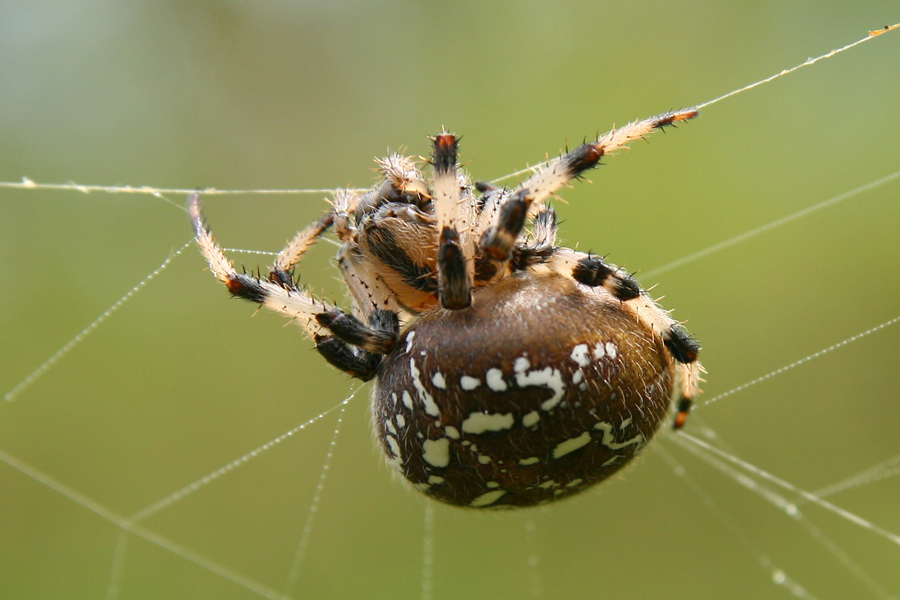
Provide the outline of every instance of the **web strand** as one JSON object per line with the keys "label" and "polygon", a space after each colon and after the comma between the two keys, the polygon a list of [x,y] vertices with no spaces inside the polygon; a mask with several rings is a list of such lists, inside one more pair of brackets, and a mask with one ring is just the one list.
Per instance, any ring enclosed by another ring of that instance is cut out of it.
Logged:
{"label": "web strand", "polygon": [[427,501],[424,506],[422,556],[422,573],[421,600],[433,600],[434,572],[435,521],[434,508],[431,501]]}
{"label": "web strand", "polygon": [[[680,437],[697,446],[723,459],[736,465],[744,470],[770,482],[783,489],[791,491],[806,500],[818,505],[835,514],[857,525],[874,533],[900,547],[900,536],[876,525],[863,518],[837,506],[815,495],[771,474],[764,470],[725,452],[689,434],[680,431],[676,436]],[[785,506],[790,512],[795,505]]]}
{"label": "web strand", "polygon": [[168,267],[171,262],[193,243],[193,239],[184,244],[166,258],[161,265],[144,278],[98,317],[83,329],[31,373],[4,395],[5,402],[11,402],[56,364],[76,346],[80,343],[93,331],[134,296]]}
{"label": "web strand", "polygon": [[754,238],[777,228],[799,220],[819,211],[856,197],[900,178],[900,170],[872,181],[813,205],[745,232],[653,269],[639,273],[643,279],[652,279],[660,275]]}
{"label": "web strand", "polygon": [[355,396],[357,392],[362,386],[357,386],[345,400],[288,431],[214,471],[200,478],[134,514],[128,519],[133,522],[139,522],[183,499],[228,474],[281,443],[338,409],[342,416],[345,407]]}
{"label": "web strand", "polygon": [[[339,427],[347,404],[358,389],[341,403],[273,440],[127,518],[117,515],[109,509],[1,450],[0,459],[8,465],[121,528],[114,550],[107,596],[108,600],[114,600],[118,597],[126,556],[128,532],[159,546],[263,597],[280,599],[285,596],[212,561],[138,526],[138,522],[168,507],[242,465],[297,432],[335,410],[340,409]],[[898,473],[891,465],[877,466],[841,483],[837,483],[818,493],[808,492],[683,432],[675,437],[685,447],[696,446],[801,497],[803,502],[814,503],[869,531],[900,545],[900,537],[822,499],[824,495],[853,486],[864,485]],[[192,243],[187,242],[167,258],[164,262],[6,394],[4,398],[8,403],[14,400],[163,270]],[[803,210],[658,268],[644,275],[656,274],[673,269],[850,198],[900,177],[899,171]],[[195,191],[187,189],[67,184],[40,184],[24,178],[22,182],[0,182],[1,188],[60,190],[122,194],[189,194]],[[898,322],[897,317],[708,400],[704,406],[744,390]],[[701,104],[697,108],[707,107],[859,45],[883,33],[898,28],[900,24],[877,31],[862,39]],[[433,593],[434,527],[433,507],[426,503],[423,548],[422,599],[431,600]],[[265,195],[288,194],[331,194],[333,189],[235,190],[208,189],[203,194],[244,194]],[[319,502],[325,474],[329,467],[338,431],[336,427],[307,520],[310,525]],[[773,569],[773,580],[801,597],[812,598],[810,594],[778,569]],[[788,512],[792,506],[779,495],[758,486],[759,493]],[[302,537],[295,564],[298,570],[306,547]],[[890,594],[875,584],[869,588],[880,597],[889,598]],[[501,178],[505,179],[530,172],[526,169]]]}
{"label": "web strand", "polygon": [[[201,190],[194,188],[162,188],[150,186],[111,186],[70,183],[57,184],[36,182],[24,176],[20,182],[0,182],[0,188],[17,189],[77,191],[82,193],[99,192],[111,194],[138,194],[151,195],[172,194],[190,195],[199,191],[204,195],[271,195],[334,194],[339,188],[253,189],[227,189],[205,188]],[[900,23],[871,31],[864,37],[856,41],[813,58],[809,58],[804,62],[753,83],[734,90],[715,98],[694,106],[693,108],[702,109],[780,78],[851,49],[893,30],[900,29]],[[510,173],[492,181],[494,183],[532,173],[549,162],[550,160]],[[363,188],[351,188],[351,192],[364,192],[369,190]]]}
{"label": "web strand", "polygon": [[728,515],[696,479],[690,476],[686,468],[680,463],[662,446],[656,445],[654,449],[670,467],[672,471],[702,503],[726,528],[756,561],[759,565],[769,573],[773,582],[780,586],[787,588],[795,597],[811,600],[819,600],[786,574],[784,570],[774,563],[770,556],[755,544],[737,522]]}
{"label": "web strand", "polygon": [[797,71],[805,67],[810,66],[822,60],[830,58],[838,54],[872,40],[882,34],[895,29],[900,28],[900,23],[894,25],[888,26],[880,30],[870,31],[867,36],[844,46],[836,49],[814,58],[809,58],[804,62],[791,68],[786,69],[776,74],[766,78],[727,93],[723,95],[698,105],[694,108],[700,109],[704,108],[736,95],[768,83],[774,80]]}
{"label": "web strand", "polygon": [[[696,446],[706,450],[712,449],[715,454],[767,480],[780,485],[778,478],[770,475],[763,470],[699,440],[688,434],[681,436],[677,433],[672,439],[677,443],[744,487],[760,496],[803,527],[812,538],[842,565],[862,584],[877,597],[883,600],[897,600],[885,589],[860,565],[855,561],[832,539],[806,517],[797,505],[752,479],[732,469],[709,454],[700,451]],[[845,518],[851,518],[856,522],[868,522],[856,515],[817,498],[826,508]],[[814,494],[802,490],[794,486],[790,486],[789,490],[801,494],[808,500],[816,498]],[[869,530],[874,531],[878,528],[870,524]],[[685,443],[685,439],[696,445],[694,446]]]}
{"label": "web strand", "polygon": [[340,411],[318,480],[314,495],[310,504],[302,530],[301,536],[287,580],[285,590],[286,594],[293,594],[299,580],[300,573],[312,533],[316,515],[319,509],[325,487],[325,483],[330,470],[331,464],[347,403],[349,398],[340,405]]}
{"label": "web strand", "polygon": [[259,595],[272,600],[285,600],[285,596],[196,553],[190,551],[164,537],[144,529],[110,510],[99,503],[76,491],[37,469],[5,452],[0,449],[0,460],[20,472],[106,520],[129,532],[211,572]]}
{"label": "web strand", "polygon": [[843,347],[900,322],[900,315],[887,321],[843,340],[791,363],[786,365],[713,397],[704,402],[699,406],[707,406],[725,398],[736,394],[786,372]]}

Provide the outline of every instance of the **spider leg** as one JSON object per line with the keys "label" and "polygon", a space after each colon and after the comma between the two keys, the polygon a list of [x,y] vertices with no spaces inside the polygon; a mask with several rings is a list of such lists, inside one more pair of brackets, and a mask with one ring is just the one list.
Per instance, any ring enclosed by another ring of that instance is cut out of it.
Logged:
{"label": "spider leg", "polygon": [[393,348],[399,336],[399,321],[396,312],[378,309],[373,311],[369,318],[368,326],[355,317],[337,308],[325,312],[320,313],[315,317],[319,323],[331,330],[335,337],[347,344],[358,347],[371,353],[386,354]]}
{"label": "spider leg", "polygon": [[592,287],[602,286],[612,295],[619,300],[626,301],[638,299],[642,293],[640,286],[629,274],[619,267],[607,263],[600,257],[565,248],[558,248],[549,260],[544,261],[548,268],[565,276],[570,277],[583,284]]}
{"label": "spider leg", "polygon": [[328,363],[353,377],[366,381],[374,378],[377,373],[377,369],[382,359],[382,355],[360,350],[355,351],[350,346],[333,336],[317,336],[315,340],[317,350]]}
{"label": "spider leg", "polygon": [[335,217],[334,213],[330,213],[298,232],[295,236],[276,257],[269,275],[270,281],[292,288],[296,288],[292,275],[293,268],[301,260],[302,256],[325,231],[334,223]]}
{"label": "spider leg", "polygon": [[385,202],[400,202],[413,204],[422,209],[430,200],[430,196],[428,186],[423,176],[412,159],[393,152],[388,157],[376,161],[380,168],[384,179],[383,183],[377,189],[378,196]]}
{"label": "spider leg", "polygon": [[702,366],[699,362],[695,361],[687,364],[683,363],[676,363],[676,374],[680,374],[680,385],[676,388],[677,398],[677,412],[673,424],[673,429],[677,430],[683,427],[690,412],[693,406],[694,399],[699,392],[699,383],[701,380],[701,373],[705,372]]}
{"label": "spider leg", "polygon": [[539,206],[559,190],[587,170],[595,167],[602,157],[626,146],[630,142],[677,122],[696,117],[699,113],[695,108],[673,112],[669,112],[644,120],[632,122],[606,133],[593,142],[584,144],[549,163],[520,185],[515,192],[503,206],[495,223],[480,239],[480,247],[495,260],[508,260],[516,240],[522,231],[527,217],[535,215]]}
{"label": "spider leg", "polygon": [[296,289],[293,285],[286,287],[279,282],[270,281],[235,271],[232,263],[215,241],[205,223],[199,194],[192,194],[189,199],[189,210],[197,242],[214,276],[222,282],[233,295],[258,303],[295,321],[313,338],[324,333],[316,317],[320,313],[329,311],[332,307],[321,301],[317,300],[310,294]]}
{"label": "spider leg", "polygon": [[332,330],[335,336],[317,336],[315,339],[318,351],[330,364],[363,381],[368,381],[375,376],[384,354],[390,351],[399,337],[400,328],[397,313],[388,310],[376,309],[370,314],[368,327],[357,319],[339,310],[333,310],[320,316],[320,321]]}
{"label": "spider leg", "polygon": [[408,309],[400,304],[397,298],[383,280],[375,276],[359,256],[356,249],[351,250],[345,245],[338,250],[336,260],[353,299],[355,308],[354,315],[361,319],[366,319],[375,310],[379,308],[395,312],[403,319],[408,320]]}
{"label": "spider leg", "polygon": [[457,226],[460,221],[461,192],[458,173],[458,140],[453,134],[443,133],[433,138],[434,148],[432,162],[434,173],[433,195],[438,234],[438,255],[437,262],[439,298],[442,306],[448,309],[461,309],[470,306],[472,301],[472,261],[466,255],[467,245],[462,242]]}
{"label": "spider leg", "polygon": [[297,289],[288,271],[311,244],[332,222],[332,215],[328,215],[299,233],[277,257],[269,281],[235,271],[232,264],[215,241],[205,223],[199,193],[189,197],[189,209],[197,241],[215,276],[236,296],[258,303],[299,323],[315,341],[319,352],[333,365],[353,376],[365,380],[372,379],[383,355],[392,348],[399,336],[399,320],[396,312],[375,308],[368,312],[368,326],[353,316],[314,298],[310,293]]}
{"label": "spider leg", "polygon": [[518,243],[513,251],[513,255],[510,261],[510,265],[514,271],[524,270],[534,265],[545,263],[556,254],[559,249],[556,244],[557,234],[557,219],[555,211],[548,206],[544,206],[534,219],[532,235],[522,242]]}
{"label": "spider leg", "polygon": [[698,342],[688,334],[680,323],[676,321],[653,301],[631,276],[618,267],[607,263],[598,257],[565,248],[558,248],[551,257],[541,262],[544,267],[592,287],[601,286],[633,310],[637,317],[658,334],[675,361],[676,379],[676,399],[677,413],[673,426],[679,430],[684,424],[699,388],[700,376],[704,369],[697,360],[700,347]]}

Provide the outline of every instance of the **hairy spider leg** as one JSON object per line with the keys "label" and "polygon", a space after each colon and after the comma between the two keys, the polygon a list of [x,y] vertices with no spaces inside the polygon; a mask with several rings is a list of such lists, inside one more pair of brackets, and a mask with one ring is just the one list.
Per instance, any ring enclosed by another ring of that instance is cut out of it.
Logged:
{"label": "hairy spider leg", "polygon": [[699,345],[670,314],[659,306],[637,283],[633,278],[617,266],[606,263],[599,257],[566,248],[557,248],[551,257],[542,263],[543,267],[571,278],[590,287],[602,286],[634,312],[637,317],[658,334],[675,360],[676,377],[675,396],[677,411],[674,427],[679,430],[684,424],[693,404],[693,399],[697,395],[703,369],[697,361]]}
{"label": "hairy spider leg", "polygon": [[226,256],[209,231],[202,213],[201,194],[194,194],[189,197],[189,210],[197,242],[214,276],[225,285],[232,294],[256,303],[286,316],[301,326],[312,338],[323,333],[323,328],[316,316],[333,308],[327,304],[317,299],[307,292],[298,290],[292,286],[286,287],[278,283],[235,271],[233,264]]}
{"label": "hairy spider leg", "polygon": [[296,290],[296,285],[292,273],[293,269],[300,260],[302,256],[334,222],[334,213],[328,213],[318,221],[311,224],[299,232],[295,236],[275,258],[270,274],[271,281]]}
{"label": "hairy spider leg", "polygon": [[[373,377],[381,355],[390,349],[400,333],[396,313],[375,309],[368,316],[368,324],[296,287],[286,270],[276,271],[278,265],[292,268],[311,244],[331,223],[329,215],[301,231],[276,258],[272,279],[268,280],[237,272],[209,231],[203,216],[200,194],[192,194],[189,199],[189,209],[197,242],[215,277],[221,281],[233,295],[249,300],[288,317],[300,325],[315,342],[321,354],[332,364],[353,376],[367,380]],[[284,284],[285,277],[291,284]]]}
{"label": "hairy spider leg", "polygon": [[516,241],[524,227],[527,217],[536,215],[542,203],[585,171],[595,167],[603,156],[625,147],[630,142],[677,122],[692,119],[700,114],[695,108],[679,111],[669,112],[646,119],[629,123],[600,136],[593,143],[586,143],[549,163],[521,184],[501,207],[495,224],[483,234],[480,241],[481,248],[493,259],[499,261],[509,260]]}
{"label": "hairy spider leg", "polygon": [[[472,282],[473,262],[465,250],[471,250],[471,245],[464,243],[460,238],[460,232],[457,228],[458,224],[467,229],[470,224],[461,219],[460,210],[467,210],[472,201],[468,195],[466,201],[461,200],[461,190],[458,169],[458,141],[455,135],[446,132],[433,137],[433,187],[434,209],[437,221],[438,243],[437,269],[438,273],[438,294],[442,307],[449,309],[461,309],[470,306],[472,302]],[[465,202],[466,207],[459,206]]]}

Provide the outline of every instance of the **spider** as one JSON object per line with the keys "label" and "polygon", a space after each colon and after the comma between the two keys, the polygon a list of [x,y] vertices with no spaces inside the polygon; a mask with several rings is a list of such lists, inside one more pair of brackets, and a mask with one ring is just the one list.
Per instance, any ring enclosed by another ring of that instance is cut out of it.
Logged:
{"label": "spider", "polygon": [[[432,138],[431,179],[426,178],[413,159],[394,153],[378,162],[382,180],[368,192],[337,191],[329,213],[297,234],[277,256],[267,278],[237,272],[213,238],[201,212],[200,193],[190,196],[189,208],[198,244],[213,273],[232,293],[289,317],[304,328],[328,363],[363,381],[375,379],[372,406],[375,433],[389,463],[420,491],[448,504],[481,508],[531,506],[570,496],[611,476],[640,451],[659,428],[674,399],[677,406],[674,428],[683,426],[700,382],[699,344],[624,271],[597,256],[556,245],[557,219],[547,200],[610,153],[651,132],[699,115],[691,108],[629,123],[550,161],[514,189],[473,182],[458,165],[458,137],[446,131]],[[332,225],[341,243],[336,259],[352,298],[350,313],[322,301],[298,285],[292,271],[308,248]]]}

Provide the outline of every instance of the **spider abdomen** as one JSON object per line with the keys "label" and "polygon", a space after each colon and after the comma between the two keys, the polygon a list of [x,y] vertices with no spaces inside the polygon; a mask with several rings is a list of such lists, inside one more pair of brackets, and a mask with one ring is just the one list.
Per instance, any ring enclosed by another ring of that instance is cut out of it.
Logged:
{"label": "spider abdomen", "polygon": [[589,287],[557,274],[524,272],[477,291],[471,308],[453,311],[438,309],[425,314],[409,328],[381,364],[373,404],[376,433],[391,464],[417,488],[434,498],[455,505],[475,507],[529,506],[567,497],[609,477],[627,463],[651,438],[667,414],[674,383],[674,362],[662,339],[626,305],[601,287]]}

